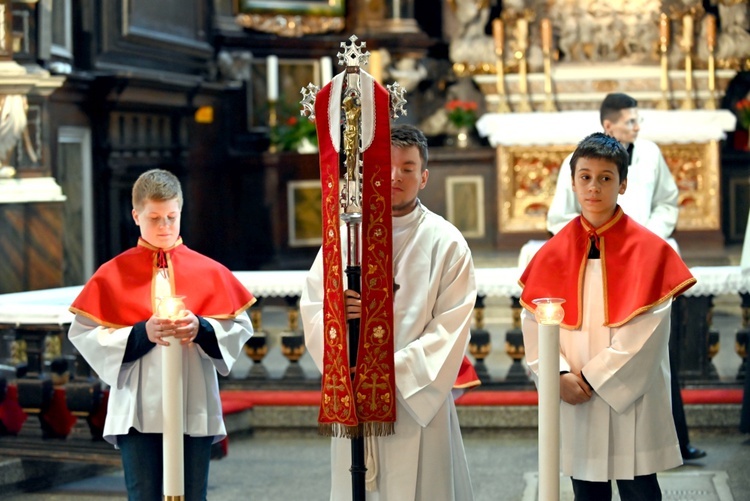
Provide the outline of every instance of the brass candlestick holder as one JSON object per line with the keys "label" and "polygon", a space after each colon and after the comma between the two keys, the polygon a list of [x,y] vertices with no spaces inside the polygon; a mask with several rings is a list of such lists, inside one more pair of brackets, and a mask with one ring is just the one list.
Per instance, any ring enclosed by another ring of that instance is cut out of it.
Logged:
{"label": "brass candlestick holder", "polygon": [[516,21],[516,40],[517,48],[513,55],[518,60],[519,76],[519,86],[520,100],[518,104],[517,111],[522,112],[531,112],[532,108],[530,103],[527,76],[527,58],[526,54],[528,47],[528,26],[529,20],[525,17],[519,17]]}
{"label": "brass candlestick holder", "polygon": [[666,13],[661,13],[660,18],[659,42],[661,65],[661,78],[660,83],[661,97],[656,106],[656,109],[665,110],[670,109],[669,99],[668,95],[669,91],[668,58],[668,52],[670,41],[670,20]]}
{"label": "brass candlestick holder", "polygon": [[544,85],[545,99],[543,107],[543,111],[548,112],[556,112],[557,109],[553,101],[552,92],[551,61],[552,23],[547,17],[541,21],[541,30],[544,70]]}
{"label": "brass candlestick holder", "polygon": [[511,111],[507,99],[507,95],[505,86],[504,67],[504,27],[503,22],[499,17],[492,21],[493,35],[495,44],[496,64],[496,76],[497,78],[496,85],[498,96],[497,113],[507,113]]}
{"label": "brass candlestick holder", "polygon": [[705,109],[713,110],[717,109],[716,102],[715,61],[716,31],[716,18],[712,15],[708,15],[706,18],[706,36],[707,48],[709,53],[708,58],[708,83],[709,95],[704,104]]}
{"label": "brass candlestick holder", "polygon": [[692,56],[694,31],[693,27],[694,23],[694,19],[692,13],[688,12],[682,16],[683,24],[683,29],[681,47],[685,55],[685,98],[682,103],[681,109],[686,110],[691,110],[695,109],[695,104],[693,96]]}
{"label": "brass candlestick holder", "polygon": [[277,153],[277,145],[275,144],[273,136],[274,136],[273,132],[275,128],[278,124],[277,109],[277,100],[268,100],[268,120],[270,141],[269,148],[269,152],[273,153]]}

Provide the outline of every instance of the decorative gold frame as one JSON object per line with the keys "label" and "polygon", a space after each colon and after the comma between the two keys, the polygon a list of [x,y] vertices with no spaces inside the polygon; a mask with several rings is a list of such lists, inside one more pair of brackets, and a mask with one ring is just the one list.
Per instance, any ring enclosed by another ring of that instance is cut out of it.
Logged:
{"label": "decorative gold frame", "polygon": [[500,233],[546,232],[546,214],[554,193],[560,166],[565,158],[575,149],[575,145],[548,145],[546,146],[501,146],[497,147],[499,196],[498,201],[499,212],[498,229]]}
{"label": "decorative gold frame", "polygon": [[237,13],[252,13],[305,15],[322,16],[345,16],[346,8],[346,4],[345,0],[237,0]]}
{"label": "decorative gold frame", "polygon": [[446,189],[446,211],[447,219],[462,233],[465,238],[481,238],[485,237],[484,190],[484,178],[480,175],[469,175],[467,176],[448,176],[445,181]]}
{"label": "decorative gold frame", "polygon": [[659,146],[679,189],[679,196],[678,200],[679,214],[676,230],[720,230],[720,188],[719,171],[720,157],[718,140],[705,143],[665,144]]}
{"label": "decorative gold frame", "polygon": [[[560,166],[566,157],[575,149],[575,145],[549,145],[545,146],[501,146],[497,148],[499,198],[498,203],[498,233],[546,233],[546,214],[554,194]],[[677,230],[720,230],[719,144],[716,140],[705,143],[663,144],[660,148],[679,188],[678,205],[680,209]]]}
{"label": "decorative gold frame", "polygon": [[287,185],[288,240],[289,247],[319,246],[322,242],[321,190],[320,180],[300,180],[298,181],[289,181]]}
{"label": "decorative gold frame", "polygon": [[341,31],[345,28],[346,0],[236,0],[236,22],[243,27],[287,37],[300,37],[304,35]]}

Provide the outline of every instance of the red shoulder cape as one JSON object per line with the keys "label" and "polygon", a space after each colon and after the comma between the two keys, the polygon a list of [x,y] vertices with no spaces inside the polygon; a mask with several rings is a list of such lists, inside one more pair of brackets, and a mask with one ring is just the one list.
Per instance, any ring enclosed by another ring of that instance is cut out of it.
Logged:
{"label": "red shoulder cape", "polygon": [[604,282],[605,325],[612,327],[621,326],[639,314],[682,293],[697,282],[679,256],[665,241],[630,218],[618,206],[612,218],[600,228],[594,228],[581,216],[571,221],[556,235],[543,245],[527,266],[519,281],[523,290],[520,302],[528,310],[535,311],[536,306],[532,301],[537,298],[556,297],[565,299],[563,306],[565,313],[561,326],[570,329],[579,329],[582,321],[583,284],[592,235],[598,236]]}
{"label": "red shoulder cape", "polygon": [[[102,325],[116,328],[133,325],[151,317],[156,305],[153,286],[154,275],[158,273],[157,260],[160,249],[152,246],[140,238],[138,245],[124,252],[102,265],[89,280],[70,308],[71,312],[84,315]],[[186,308],[199,316],[223,319],[233,318],[251,306],[256,301],[253,296],[225,266],[185,246],[180,238],[174,246],[164,250],[173,291],[177,295],[184,295]]]}

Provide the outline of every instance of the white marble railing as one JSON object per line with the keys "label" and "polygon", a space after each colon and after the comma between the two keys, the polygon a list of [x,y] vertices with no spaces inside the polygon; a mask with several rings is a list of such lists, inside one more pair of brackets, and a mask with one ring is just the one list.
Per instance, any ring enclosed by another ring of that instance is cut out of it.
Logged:
{"label": "white marble railing", "polygon": [[[80,291],[82,286],[67,287],[0,295],[0,325],[62,325],[69,324],[74,316],[67,309]],[[686,296],[702,296],[745,293],[750,292],[750,269],[743,269],[738,266],[719,266],[717,267],[692,267],[691,271],[698,281],[696,285],[687,291]],[[234,272],[238,279],[257,297],[292,297],[301,295],[308,270],[293,270],[291,271],[242,271]],[[481,268],[476,270],[476,277],[479,294],[488,298],[519,297],[521,290],[517,282],[522,271],[516,266],[505,268]]]}

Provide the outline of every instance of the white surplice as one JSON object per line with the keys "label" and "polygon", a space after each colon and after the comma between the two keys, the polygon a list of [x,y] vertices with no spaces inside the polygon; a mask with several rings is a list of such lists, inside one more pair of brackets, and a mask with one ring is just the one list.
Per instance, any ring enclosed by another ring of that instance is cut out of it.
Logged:
{"label": "white surplice", "polygon": [[[69,339],[97,374],[110,388],[107,412],[103,434],[106,441],[116,445],[117,435],[125,435],[131,427],[143,433],[162,433],[164,417],[162,411],[162,346],[156,346],[139,359],[123,365],[122,361],[132,327],[113,329],[99,325],[79,313],[70,326]],[[248,314],[244,312],[233,319],[216,319],[203,317],[214,329],[222,358],[214,359],[205,354],[198,344],[191,344],[183,348],[183,376],[184,434],[196,437],[214,435],[214,443],[226,437],[220,398],[217,372],[224,376],[228,375],[234,363],[242,352],[244,343],[251,337],[253,330]],[[165,290],[164,295],[170,294],[168,281],[159,272],[155,276],[155,290]]]}
{"label": "white surplice", "polygon": [[[678,217],[678,189],[673,177],[657,145],[649,140],[638,139],[633,143],[632,160],[628,170],[626,192],[618,197],[618,203],[626,214],[665,240],[673,233]],[[559,171],[555,193],[547,215],[547,229],[555,235],[569,222],[580,214],[581,210],[571,186],[570,155],[564,161]]]}
{"label": "white surplice", "polygon": [[[671,304],[669,300],[637,316],[619,328],[604,327],[604,315],[602,271],[600,260],[589,260],[585,271],[583,296],[584,304],[581,330],[560,329],[560,370],[583,374],[594,390],[590,401],[576,405],[560,403],[561,467],[564,474],[579,480],[598,481],[628,479],[669,469],[681,465],[682,461],[671,411],[668,347]],[[523,310],[522,322],[526,359],[535,380],[538,373],[538,326],[531,311]]]}
{"label": "white surplice", "polygon": [[[412,213],[393,219],[394,277],[398,287],[395,293],[394,319],[395,329],[395,362],[397,397],[397,418],[394,435],[376,438],[378,467],[377,491],[367,493],[367,501],[471,501],[473,494],[458,421],[451,391],[468,343],[471,317],[476,297],[474,270],[470,249],[459,231],[452,225],[420,204]],[[322,256],[319,252],[308,276],[300,304],[307,348],[321,372],[323,353],[323,275]],[[351,452],[349,439],[333,438],[332,443],[331,501],[351,500]]]}

